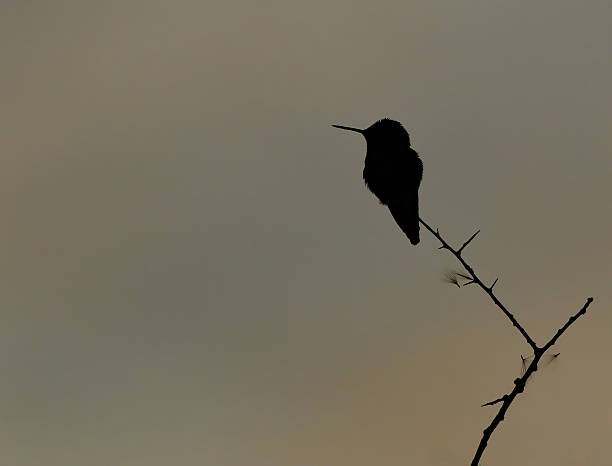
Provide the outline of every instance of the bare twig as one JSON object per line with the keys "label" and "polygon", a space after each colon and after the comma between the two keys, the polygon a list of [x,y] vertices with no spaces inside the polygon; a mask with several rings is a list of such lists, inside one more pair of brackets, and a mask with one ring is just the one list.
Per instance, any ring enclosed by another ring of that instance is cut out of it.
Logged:
{"label": "bare twig", "polygon": [[[504,418],[506,412],[518,394],[522,393],[529,378],[538,368],[538,364],[546,352],[557,340],[581,315],[585,314],[593,299],[589,297],[582,308],[568,320],[542,348],[538,346],[516,319],[499,300],[492,291],[498,281],[497,277],[488,288],[476,274],[473,268],[462,258],[462,250],[476,237],[480,230],[473,234],[459,249],[455,249],[448,244],[440,234],[438,229],[434,230],[419,217],[419,222],[441,242],[439,249],[448,249],[457,259],[469,274],[469,276],[461,276],[469,281],[462,285],[477,284],[503,312],[517,329],[532,349],[534,353],[533,359],[522,375],[514,380],[514,387],[509,394],[504,394],[499,398],[484,404],[481,406],[489,406],[501,403],[501,407],[488,427],[484,431],[471,465],[477,466],[482,455],[493,432]],[[453,283],[459,286],[455,273]],[[551,358],[556,358],[560,353],[554,353]],[[523,363],[528,359],[521,356]]]}
{"label": "bare twig", "polygon": [[[541,359],[538,369],[541,369],[545,367],[557,358],[560,354],[559,352],[548,355],[545,359]],[[520,377],[524,376],[527,370],[528,366],[527,362],[533,359],[533,355],[525,357],[521,355],[521,368]],[[481,407],[490,406],[500,402],[504,400],[505,395],[495,400],[481,405]],[[525,387],[529,382],[534,374],[532,373],[529,379],[525,383]]]}
{"label": "bare twig", "polygon": [[[569,319],[567,323],[560,329],[556,333],[543,348],[538,348],[534,353],[533,360],[525,372],[523,376],[514,380],[515,385],[510,394],[504,395],[500,398],[503,402],[497,414],[489,426],[483,430],[483,435],[471,464],[473,466],[477,466],[480,459],[494,430],[504,418],[506,412],[512,402],[518,394],[523,392],[526,383],[529,378],[537,369],[537,364],[545,353],[567,329],[573,323],[582,315],[586,313],[587,309],[594,299],[589,297],[581,309]],[[555,353],[552,358],[558,357],[559,353]]]}
{"label": "bare twig", "polygon": [[547,344],[542,348],[542,354],[557,342],[556,341],[567,329],[571,325],[582,315],[586,313],[587,309],[592,302],[594,298],[590,297],[582,308],[579,312],[569,318],[567,323],[561,328],[560,328]]}
{"label": "bare twig", "polygon": [[518,330],[529,345],[535,352],[538,348],[535,342],[518,322],[515,318],[499,300],[492,291],[494,285],[497,281],[490,287],[487,287],[476,274],[472,267],[464,260],[461,254],[462,249],[473,239],[480,230],[471,236],[463,245],[459,250],[456,250],[447,243],[439,233],[438,228],[434,231],[426,222],[419,218],[420,223],[424,225],[426,229],[430,231],[441,243],[440,249],[447,249],[455,256],[470,275],[471,281],[464,284],[464,286],[469,284],[476,283],[488,294],[495,304],[499,307]]}

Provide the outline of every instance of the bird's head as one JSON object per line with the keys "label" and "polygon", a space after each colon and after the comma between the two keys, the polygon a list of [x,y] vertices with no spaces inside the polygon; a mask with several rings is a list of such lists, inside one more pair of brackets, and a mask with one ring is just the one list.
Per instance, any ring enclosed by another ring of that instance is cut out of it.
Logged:
{"label": "bird's head", "polygon": [[362,133],[368,143],[385,143],[391,141],[397,142],[402,141],[407,142],[408,146],[410,145],[410,140],[408,132],[405,129],[399,122],[386,118],[379,120],[366,129],[361,129],[339,125],[331,125],[334,127],[341,129]]}

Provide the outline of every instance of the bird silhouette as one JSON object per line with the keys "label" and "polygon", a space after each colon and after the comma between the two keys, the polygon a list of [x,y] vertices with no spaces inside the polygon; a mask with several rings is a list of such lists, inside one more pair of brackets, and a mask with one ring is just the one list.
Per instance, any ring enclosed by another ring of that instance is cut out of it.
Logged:
{"label": "bird silhouette", "polygon": [[396,222],[414,246],[420,242],[419,231],[418,191],[422,177],[423,166],[418,154],[411,146],[409,134],[399,122],[386,118],[376,122],[366,129],[361,129],[339,125],[331,125],[337,128],[360,133],[366,138],[367,148],[363,177],[366,185],[377,197],[382,204],[387,206]]}

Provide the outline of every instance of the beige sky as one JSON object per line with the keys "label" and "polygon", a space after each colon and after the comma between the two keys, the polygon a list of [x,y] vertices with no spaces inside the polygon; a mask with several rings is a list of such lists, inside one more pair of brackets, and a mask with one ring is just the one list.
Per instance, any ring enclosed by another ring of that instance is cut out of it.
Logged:
{"label": "beige sky", "polygon": [[456,465],[469,463],[482,431],[497,410],[478,406],[510,390],[527,347],[505,318],[478,290],[442,284],[444,269],[455,265],[425,230],[419,247],[412,247],[360,180],[366,146],[359,136],[332,129],[331,122],[364,127],[385,116],[402,121],[425,165],[420,214],[457,245],[479,227],[482,231],[467,256],[485,280],[501,277],[496,292],[538,342],[543,342],[592,295],[596,302],[559,342],[560,358],[529,385],[491,440],[484,465],[608,465],[612,423],[610,360],[612,117],[611,2],[533,1],[300,2],[76,1],[5,2],[0,9],[2,184],[2,318],[0,349],[1,451],[7,465],[84,465],[337,466]]}

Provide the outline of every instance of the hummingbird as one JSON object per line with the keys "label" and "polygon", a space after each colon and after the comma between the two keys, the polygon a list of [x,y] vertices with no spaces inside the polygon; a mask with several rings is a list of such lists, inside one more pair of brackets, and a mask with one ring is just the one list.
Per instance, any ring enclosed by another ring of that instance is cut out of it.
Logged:
{"label": "hummingbird", "polygon": [[414,246],[420,242],[419,231],[418,190],[422,179],[423,165],[418,153],[412,148],[409,135],[401,123],[384,117],[367,128],[363,129],[339,125],[331,125],[336,128],[360,133],[366,138],[367,148],[363,177],[366,185],[373,194],[379,199],[380,203],[388,207],[395,221]]}

